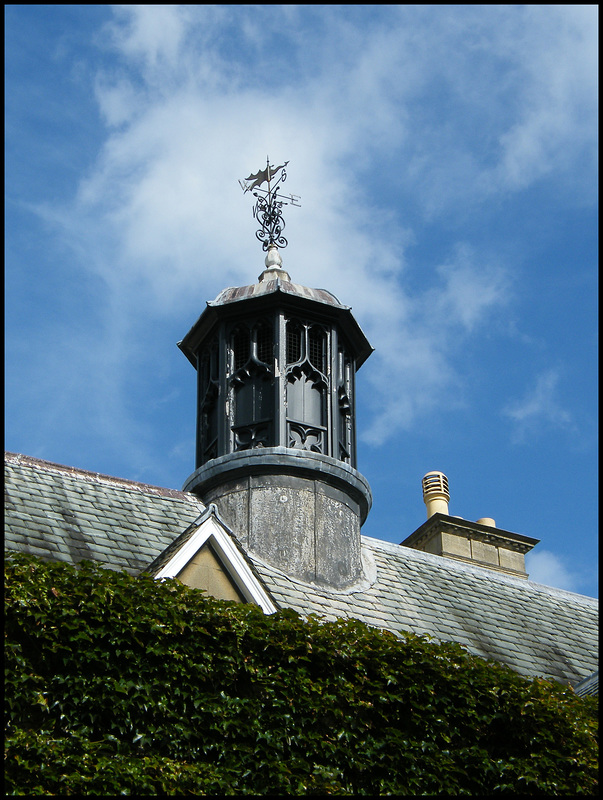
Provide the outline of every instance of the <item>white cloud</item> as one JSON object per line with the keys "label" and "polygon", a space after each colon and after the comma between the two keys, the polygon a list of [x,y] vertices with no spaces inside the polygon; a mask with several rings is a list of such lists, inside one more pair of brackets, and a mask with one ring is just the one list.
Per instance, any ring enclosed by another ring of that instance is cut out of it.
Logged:
{"label": "white cloud", "polygon": [[[598,138],[598,10],[596,6],[477,6],[426,7],[430,15],[413,20],[413,55],[420,77],[412,69],[402,104],[407,123],[403,150],[416,191],[427,212],[440,215],[458,206],[468,212],[479,203],[526,189],[548,175],[562,176],[567,185],[591,186],[589,201],[593,202],[591,175],[597,164]],[[392,40],[398,31],[392,26]]]}
{"label": "white cloud", "polygon": [[114,6],[113,10],[116,17],[115,24],[108,26],[116,46],[123,54],[137,62],[141,62],[147,76],[154,75],[159,71],[164,72],[176,66],[180,60],[181,48],[187,29],[193,20],[193,11],[191,6],[181,5],[142,5]]}
{"label": "white cloud", "polygon": [[598,6],[576,6],[560,5],[549,7],[545,16],[534,6],[525,7],[528,24],[520,33],[516,49],[518,60],[526,79],[517,119],[500,138],[502,150],[501,177],[512,188],[523,188],[544,174],[570,166],[577,148],[585,148],[594,167],[597,155],[598,71],[594,66],[598,57]]}
{"label": "white cloud", "polygon": [[507,277],[503,269],[487,263],[479,263],[479,260],[467,245],[459,244],[453,259],[437,268],[437,272],[442,277],[443,284],[434,294],[432,312],[447,328],[459,323],[468,333],[485,320],[491,309],[502,306],[508,298]]}
{"label": "white cloud", "polygon": [[500,311],[508,301],[507,276],[501,268],[482,263],[467,245],[459,245],[453,257],[435,271],[440,279],[434,288],[410,296],[400,290],[393,296],[396,307],[405,311],[396,318],[385,313],[379,318],[378,301],[376,307],[378,318],[371,320],[371,328],[378,348],[370,374],[378,390],[373,396],[374,412],[371,423],[362,434],[363,440],[379,445],[397,428],[406,429],[444,402],[448,410],[464,404],[466,395],[463,378],[457,361],[469,336],[485,325],[493,327]]}
{"label": "white cloud", "polygon": [[537,550],[526,555],[526,567],[530,581],[562,589],[568,591],[576,591],[579,584],[579,576],[572,572],[565,566],[560,558],[551,552],[544,550]]}
{"label": "white cloud", "polygon": [[[375,163],[387,162],[395,185],[414,192],[425,213],[440,213],[525,185],[553,166],[545,155],[575,140],[577,149],[588,139],[575,108],[589,108],[590,87],[584,88],[582,104],[565,102],[593,54],[572,58],[585,42],[588,14],[553,28],[554,47],[546,47],[551,26],[540,32],[548,11],[535,7],[528,13],[513,7],[398,7],[342,12],[333,7],[119,6],[108,30],[118,61],[98,74],[95,93],[108,128],[105,145],[70,208],[47,210],[119,300],[110,304],[121,331],[138,319],[197,309],[226,285],[253,282],[263,265],[248,202],[235,180],[262,166],[265,155],[291,163],[287,188],[302,196],[302,209],[287,209],[285,234],[296,244],[282,255],[295,281],[330,289],[353,309],[377,351],[367,366],[367,377],[379,387],[367,440],[378,443],[396,426],[406,427],[463,384],[455,358],[467,337],[478,335],[508,300],[507,271],[461,243],[453,250],[426,291],[411,294],[404,283],[406,220],[384,215],[365,185],[374,183]],[[506,412],[523,429],[538,417],[562,425],[569,421],[552,397],[555,386],[546,375],[529,397]],[[114,355],[121,364],[130,356],[121,350]]]}
{"label": "white cloud", "polygon": [[561,377],[557,369],[550,369],[537,377],[534,384],[526,393],[523,398],[507,405],[503,410],[503,414],[513,421],[515,428],[514,439],[516,443],[524,440],[527,435],[539,432],[543,426],[551,426],[558,429],[574,430],[575,424],[571,414],[561,406],[557,398],[557,388]]}
{"label": "white cloud", "polygon": [[96,78],[95,93],[101,115],[108,127],[116,127],[128,122],[136,116],[141,106],[140,99],[131,83],[122,77],[116,79],[115,77],[110,78],[101,72]]}

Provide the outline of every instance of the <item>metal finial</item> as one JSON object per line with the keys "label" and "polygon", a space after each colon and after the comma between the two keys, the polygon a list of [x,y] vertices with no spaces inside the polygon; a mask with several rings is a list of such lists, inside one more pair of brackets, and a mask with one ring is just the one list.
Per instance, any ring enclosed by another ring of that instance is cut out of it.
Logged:
{"label": "metal finial", "polygon": [[[288,161],[277,167],[271,165],[267,156],[267,165],[265,169],[251,175],[243,181],[238,181],[245,194],[250,190],[256,199],[253,211],[253,215],[262,227],[256,232],[256,236],[261,243],[263,250],[268,250],[271,244],[280,247],[286,247],[288,243],[282,232],[285,226],[282,216],[282,207],[288,204],[299,206],[300,197],[292,194],[285,196],[277,194],[287,176],[285,171]],[[266,182],[267,188],[258,188]]]}

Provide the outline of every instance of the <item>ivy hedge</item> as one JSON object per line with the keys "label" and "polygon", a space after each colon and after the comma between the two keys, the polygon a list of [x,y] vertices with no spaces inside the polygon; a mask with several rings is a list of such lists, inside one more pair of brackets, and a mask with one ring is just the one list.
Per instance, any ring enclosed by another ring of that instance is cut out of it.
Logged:
{"label": "ivy hedge", "polygon": [[548,681],[523,679],[508,668],[473,657],[456,644],[441,644],[409,634],[401,638],[354,621],[327,623],[286,610],[267,617],[255,606],[213,600],[174,581],[158,582],[144,576],[136,578],[83,562],[78,568],[15,554],[6,560],[6,695],[8,704],[4,788],[8,794],[202,795],[285,794],[474,794],[555,795],[596,794],[597,724],[594,701]]}

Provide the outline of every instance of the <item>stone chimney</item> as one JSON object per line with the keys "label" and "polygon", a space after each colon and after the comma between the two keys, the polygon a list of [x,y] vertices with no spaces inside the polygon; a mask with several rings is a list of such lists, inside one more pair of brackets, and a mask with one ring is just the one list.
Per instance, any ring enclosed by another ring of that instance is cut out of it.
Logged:
{"label": "stone chimney", "polygon": [[527,579],[528,575],[525,568],[525,556],[540,540],[496,528],[493,518],[482,517],[475,522],[448,515],[448,504],[450,497],[447,478],[442,472],[434,471],[426,474],[422,480],[423,497],[427,510],[427,521],[400,544],[404,546]]}

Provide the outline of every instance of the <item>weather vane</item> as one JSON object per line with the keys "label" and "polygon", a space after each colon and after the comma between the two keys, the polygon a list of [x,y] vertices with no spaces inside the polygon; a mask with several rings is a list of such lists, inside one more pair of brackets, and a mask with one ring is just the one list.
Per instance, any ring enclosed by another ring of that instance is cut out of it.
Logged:
{"label": "weather vane", "polygon": [[[253,211],[253,215],[262,227],[255,233],[258,240],[262,242],[263,250],[267,250],[271,244],[281,248],[286,247],[288,243],[282,232],[285,226],[282,216],[282,207],[288,204],[299,206],[300,197],[292,194],[284,196],[277,194],[287,176],[285,171],[288,161],[277,167],[271,165],[267,156],[267,165],[265,169],[251,175],[243,181],[238,181],[244,193],[251,191],[256,199]],[[267,188],[259,188],[263,183],[267,183]]]}

